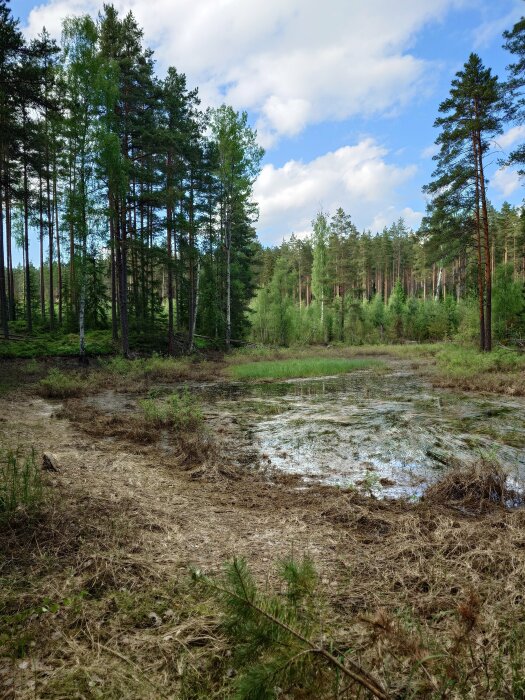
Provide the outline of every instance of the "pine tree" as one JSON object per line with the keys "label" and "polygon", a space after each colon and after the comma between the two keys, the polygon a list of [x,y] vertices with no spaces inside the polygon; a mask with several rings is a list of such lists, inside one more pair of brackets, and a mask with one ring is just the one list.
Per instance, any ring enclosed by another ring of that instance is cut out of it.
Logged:
{"label": "pine tree", "polygon": [[502,89],[497,77],[492,75],[491,70],[484,67],[478,55],[472,53],[463,69],[456,73],[448,98],[440,104],[439,110],[444,116],[438,118],[434,124],[442,130],[436,141],[440,147],[433,182],[424,189],[435,198],[435,205],[450,211],[463,211],[473,218],[478,258],[478,285],[480,309],[480,348],[490,352],[492,345],[491,314],[491,236],[489,224],[484,167],[484,158],[490,146],[490,141],[502,131]]}
{"label": "pine tree", "polygon": [[232,268],[235,256],[242,253],[254,238],[252,223],[256,218],[257,214],[256,206],[251,199],[254,182],[259,172],[263,151],[256,143],[256,132],[249,127],[246,113],[237,113],[231,108],[224,105],[209,114],[212,137],[216,144],[217,152],[217,176],[220,188],[219,205],[220,236],[225,255],[225,337],[226,347],[230,346],[232,335],[232,310],[238,314],[242,314],[247,300],[237,296],[235,308],[232,303]]}
{"label": "pine tree", "polygon": [[[510,120],[520,125],[525,124],[525,18],[522,16],[519,21],[515,23],[511,30],[506,30],[503,35],[505,40],[504,47],[517,59],[507,67],[509,72],[509,79],[507,83],[508,94],[507,117]],[[511,152],[507,161],[507,165],[518,165],[520,175],[525,175],[525,144],[521,143]]]}

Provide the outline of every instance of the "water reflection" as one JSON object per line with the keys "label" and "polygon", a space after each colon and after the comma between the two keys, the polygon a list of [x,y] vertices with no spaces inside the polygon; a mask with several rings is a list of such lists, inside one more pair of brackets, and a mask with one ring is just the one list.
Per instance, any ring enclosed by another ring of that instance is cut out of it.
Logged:
{"label": "water reflection", "polygon": [[391,496],[418,495],[426,484],[455,459],[466,460],[488,453],[499,458],[508,468],[525,476],[525,400],[500,397],[489,398],[433,389],[412,374],[400,372],[380,374],[369,371],[358,371],[337,377],[254,384],[240,383],[200,388],[205,401],[238,416],[275,467],[285,471],[303,474],[306,479],[347,486],[355,484],[369,490]]}

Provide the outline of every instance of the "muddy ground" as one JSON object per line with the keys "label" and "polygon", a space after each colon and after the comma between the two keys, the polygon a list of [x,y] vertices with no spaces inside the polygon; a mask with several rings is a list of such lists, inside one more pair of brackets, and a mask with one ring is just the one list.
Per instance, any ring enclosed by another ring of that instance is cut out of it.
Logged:
{"label": "muddy ground", "polygon": [[[45,473],[49,500],[35,521],[27,522],[23,517],[0,532],[0,601],[3,624],[0,639],[0,698],[168,698],[228,697],[234,671],[227,660],[232,651],[221,627],[221,610],[190,582],[193,568],[216,575],[233,556],[244,556],[259,582],[272,587],[275,562],[284,557],[310,555],[319,571],[320,596],[327,602],[326,631],[378,678],[394,697],[525,697],[517,694],[509,644],[510,634],[517,635],[513,649],[519,650],[524,636],[525,512],[484,505],[374,500],[352,491],[320,486],[303,487],[299,478],[272,473],[235,422],[209,418],[202,459],[197,457],[201,442],[189,460],[162,430],[151,438],[126,432],[126,407],[113,391],[61,401],[40,398],[31,387],[0,398],[0,444],[35,448],[39,461],[43,452],[53,452],[61,471]],[[290,689],[281,697],[311,697]],[[365,697],[352,688],[343,697]]]}

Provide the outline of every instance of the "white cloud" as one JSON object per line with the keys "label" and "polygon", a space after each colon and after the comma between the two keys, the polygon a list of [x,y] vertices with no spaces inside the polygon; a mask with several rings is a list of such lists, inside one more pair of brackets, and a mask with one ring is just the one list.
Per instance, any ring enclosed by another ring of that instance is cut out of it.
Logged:
{"label": "white cloud", "polygon": [[[404,0],[400,3],[387,3],[383,0],[369,0],[365,3],[337,0],[322,4],[314,0],[178,0],[113,0],[121,12],[131,9],[145,32],[145,39],[156,51],[156,56],[162,69],[171,64],[187,74],[190,84],[199,85],[204,103],[215,104],[225,100],[237,108],[250,109],[257,117],[262,140],[269,145],[282,135],[296,135],[309,124],[344,119],[353,115],[387,114],[400,109],[411,99],[429,89],[432,79],[429,63],[410,54],[410,46],[417,32],[426,24],[441,20],[451,8],[465,4],[469,0]],[[53,35],[59,36],[62,16],[85,11],[93,13],[102,7],[102,0],[50,0],[30,11],[27,35],[35,35],[44,24]]]}
{"label": "white cloud", "polygon": [[490,184],[502,198],[509,198],[520,186],[520,178],[517,172],[507,167],[502,167],[496,171],[491,180]]}
{"label": "white cloud", "polygon": [[278,169],[272,163],[264,166],[255,185],[254,196],[260,207],[259,234],[264,243],[275,243],[293,232],[297,235],[309,230],[311,220],[320,208],[333,213],[340,205],[350,214],[359,228],[370,228],[376,232],[403,215],[409,226],[418,226],[422,214],[409,208],[402,209],[397,203],[396,189],[416,175],[416,165],[401,167],[388,163],[385,159],[389,152],[370,137],[353,146],[345,146],[316,158],[309,162],[290,160]]}
{"label": "white cloud", "polygon": [[500,38],[504,30],[511,28],[520,18],[523,13],[522,3],[521,0],[514,0],[514,7],[508,13],[503,16],[498,17],[494,19],[488,19],[483,22],[473,31],[472,36],[475,50],[486,48],[491,44],[495,38]]}
{"label": "white cloud", "polygon": [[421,158],[426,160],[428,159],[432,159],[434,155],[436,155],[439,151],[439,146],[435,144],[431,144],[422,150],[421,154]]}
{"label": "white cloud", "polygon": [[503,149],[507,149],[513,146],[516,142],[525,140],[525,126],[522,125],[511,128],[503,134],[495,138],[495,142],[499,148]]}

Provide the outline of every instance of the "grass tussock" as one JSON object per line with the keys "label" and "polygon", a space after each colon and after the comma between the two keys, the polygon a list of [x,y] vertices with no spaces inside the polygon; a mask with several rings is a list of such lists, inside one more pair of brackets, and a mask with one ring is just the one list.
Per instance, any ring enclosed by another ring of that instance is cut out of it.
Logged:
{"label": "grass tussock", "polygon": [[0,524],[8,523],[17,518],[24,518],[35,515],[39,511],[44,498],[44,494],[41,471],[36,460],[36,454],[33,449],[29,455],[23,455],[19,452],[11,451],[0,453]]}
{"label": "grass tussock", "polygon": [[180,358],[163,357],[154,354],[150,357],[130,360],[122,357],[113,357],[101,364],[101,377],[111,381],[113,385],[129,388],[129,382],[149,384],[153,382],[175,383],[185,381],[205,381],[217,377],[223,365],[219,358],[213,363],[197,356]]}
{"label": "grass tussock", "polygon": [[140,406],[143,412],[144,420],[151,425],[159,427],[163,426],[171,428],[178,431],[193,431],[202,428],[204,422],[204,418],[201,406],[197,398],[186,389],[179,394],[175,393],[165,398],[148,398],[140,401]]}
{"label": "grass tussock", "polygon": [[450,503],[459,504],[463,507],[478,510],[491,505],[499,505],[504,507],[510,503],[521,503],[523,498],[516,488],[510,487],[508,474],[500,464],[491,460],[482,459],[478,462],[470,465],[458,465],[451,469],[438,481],[427,488],[424,497],[427,502],[445,504]]}
{"label": "grass tussock", "polygon": [[75,374],[67,374],[57,369],[52,369],[45,378],[41,379],[38,385],[40,395],[46,398],[62,399],[79,396],[86,393],[87,388],[86,383]]}
{"label": "grass tussock", "polygon": [[301,378],[320,376],[328,376],[350,372],[363,369],[380,368],[381,364],[377,360],[366,359],[323,358],[315,357],[314,358],[261,361],[250,363],[233,365],[230,370],[233,377],[237,379],[269,380],[276,379]]}
{"label": "grass tussock", "polygon": [[510,395],[525,396],[525,354],[509,348],[502,347],[494,349],[491,353],[483,353],[474,348],[451,344],[442,346],[435,355],[435,365],[430,373],[430,379],[435,386],[472,391],[499,393]]}

